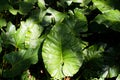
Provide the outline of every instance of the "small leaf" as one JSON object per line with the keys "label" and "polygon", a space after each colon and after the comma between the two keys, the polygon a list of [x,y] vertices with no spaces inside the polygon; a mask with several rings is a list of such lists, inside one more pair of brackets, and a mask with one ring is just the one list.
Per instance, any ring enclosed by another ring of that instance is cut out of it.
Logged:
{"label": "small leaf", "polygon": [[45,10],[43,9],[46,9],[45,5],[45,1],[43,0],[38,0],[38,5],[41,9]]}
{"label": "small leaf", "polygon": [[48,35],[46,40],[45,41],[43,45],[42,51],[42,55],[45,66],[48,71],[53,78],[60,79],[66,76],[72,76],[78,71],[82,64],[82,56],[81,51],[83,46],[82,41],[80,43],[80,40],[74,37],[70,32],[71,32],[70,27],[67,26],[67,25],[60,23],[62,24],[58,23],[57,23],[52,29]]}
{"label": "small leaf", "polygon": [[9,12],[13,14],[13,15],[17,15],[18,10],[17,10],[12,7],[9,9]]}
{"label": "small leaf", "polygon": [[[55,19],[55,22],[58,22],[59,21],[62,22],[66,16],[66,14],[57,11],[51,8],[49,8],[47,9],[47,13],[51,14],[51,16],[50,16],[52,19]],[[52,17],[51,16],[52,16]]]}
{"label": "small leaf", "polygon": [[84,1],[82,0],[72,0],[73,2],[78,3],[82,3]]}
{"label": "small leaf", "polygon": [[109,78],[116,77],[119,73],[119,68],[118,68],[114,66],[112,67],[110,67],[108,71],[108,76]]}
{"label": "small leaf", "polygon": [[0,19],[0,28],[4,26],[6,26],[7,23],[5,19],[1,18]]}

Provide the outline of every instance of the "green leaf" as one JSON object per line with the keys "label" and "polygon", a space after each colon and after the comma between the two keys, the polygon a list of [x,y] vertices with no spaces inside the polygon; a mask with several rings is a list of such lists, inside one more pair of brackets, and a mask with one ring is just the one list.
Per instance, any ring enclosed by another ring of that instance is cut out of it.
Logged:
{"label": "green leaf", "polygon": [[19,13],[25,15],[33,8],[33,4],[28,2],[20,2],[19,5]]}
{"label": "green leaf", "polygon": [[31,75],[29,70],[28,70],[24,72],[23,73],[21,77],[21,80],[36,80],[36,78],[35,77]]}
{"label": "green leaf", "polygon": [[0,54],[2,51],[2,42],[3,42],[1,38],[1,35],[0,38]]}
{"label": "green leaf", "polygon": [[38,46],[39,44],[39,39],[38,39],[40,36],[43,30],[43,28],[32,19],[27,19],[26,22],[22,21],[21,24],[20,28],[16,31],[14,39],[15,39],[15,44],[17,48],[25,48],[23,47],[28,48],[34,48]]}
{"label": "green leaf", "polygon": [[108,71],[108,76],[106,77],[110,78],[115,77],[119,74],[119,68],[115,66],[113,66],[109,68]]}
{"label": "green leaf", "polygon": [[1,18],[0,19],[0,28],[4,26],[6,26],[7,23],[5,19]]}
{"label": "green leaf", "polygon": [[47,13],[51,14],[50,17],[53,21],[58,22],[62,22],[66,16],[66,14],[64,13],[59,12],[51,8],[48,8],[47,11]]}
{"label": "green leaf", "polygon": [[17,15],[17,12],[20,12],[12,7],[10,7],[9,10],[10,13],[14,15]]}
{"label": "green leaf", "polygon": [[1,0],[0,3],[0,12],[4,10],[8,10],[10,6],[8,0]]}
{"label": "green leaf", "polygon": [[53,78],[60,79],[66,76],[72,76],[78,71],[82,64],[82,53],[81,55],[82,51],[83,45],[82,41],[81,41],[72,35],[71,32],[70,27],[66,25],[61,23],[57,23],[52,29],[48,35],[46,40],[44,42],[42,50],[42,55],[45,66],[48,71]]}
{"label": "green leaf", "polygon": [[89,60],[88,61],[92,59],[102,57],[101,53],[105,51],[104,50],[105,45],[100,46],[98,45],[93,45],[88,48],[84,49],[83,53],[84,53],[85,60]]}
{"label": "green leaf", "polygon": [[82,3],[84,1],[82,0],[72,0],[73,2],[78,3]]}
{"label": "green leaf", "polygon": [[[81,10],[76,8],[74,11],[76,20],[78,20],[76,22],[75,29],[77,32],[86,32],[88,30],[87,25],[87,19],[85,15],[83,14]],[[77,30],[78,30],[79,31],[77,31]]]}
{"label": "green leaf", "polygon": [[39,47],[35,49],[21,50],[17,52],[12,52],[8,54],[5,54],[3,58],[5,59],[3,60],[5,60],[10,64],[13,66],[9,69],[7,69],[3,70],[3,77],[9,78],[10,77],[14,77],[18,75],[19,75],[28,68],[30,68],[28,67],[32,64],[36,64],[38,60],[38,51]]}
{"label": "green leaf", "polygon": [[45,10],[43,9],[46,9],[45,5],[45,1],[43,0],[38,0],[38,5],[41,9]]}
{"label": "green leaf", "polygon": [[103,64],[104,66],[104,61],[102,53],[103,53],[106,46],[106,44],[96,44],[91,46],[87,48],[86,47],[83,51],[84,59],[84,65],[82,67],[82,74],[85,79],[86,80],[91,80],[91,79],[99,77],[103,71],[104,67]]}
{"label": "green leaf", "polygon": [[92,1],[97,8],[103,13],[107,12],[107,11],[116,9],[120,9],[119,4],[119,0],[92,0]]}
{"label": "green leaf", "polygon": [[28,48],[36,48],[39,43],[39,38],[43,30],[43,29],[40,25],[34,24],[30,26],[29,27],[27,33],[26,31],[25,40],[25,47]]}
{"label": "green leaf", "polygon": [[95,21],[99,24],[104,24],[108,29],[108,27],[116,31],[120,31],[120,26],[119,28],[120,22],[120,11],[116,10],[111,10],[105,13],[100,15],[100,14],[97,16],[96,17],[94,20]]}
{"label": "green leaf", "polygon": [[120,74],[119,74],[116,79],[116,80],[120,80]]}
{"label": "green leaf", "polygon": [[79,36],[80,32],[86,32],[88,29],[87,24],[87,20],[85,16],[80,10],[76,8],[74,11],[74,14],[71,14],[69,17],[65,18],[64,23],[70,27],[71,33],[72,33],[76,36]]}
{"label": "green leaf", "polygon": [[24,0],[24,2],[31,3],[33,4],[37,2],[37,0]]}

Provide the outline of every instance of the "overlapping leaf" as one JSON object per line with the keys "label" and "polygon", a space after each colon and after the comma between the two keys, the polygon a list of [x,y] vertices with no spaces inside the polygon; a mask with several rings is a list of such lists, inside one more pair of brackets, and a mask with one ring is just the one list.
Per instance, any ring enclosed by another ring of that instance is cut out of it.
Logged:
{"label": "overlapping leaf", "polygon": [[21,26],[20,27],[16,32],[15,27],[12,23],[10,23],[8,24],[7,33],[6,33],[9,38],[10,36],[10,40],[15,47],[20,48],[35,48],[39,43],[39,38],[43,30],[44,29],[33,20],[31,19],[29,19],[25,22],[21,22]]}
{"label": "overlapping leaf", "polygon": [[10,64],[11,64],[12,67],[9,69],[7,69],[3,70],[3,77],[8,77],[6,78],[13,77],[14,77],[20,74],[24,71],[32,64],[33,64],[37,63],[38,59],[38,50],[39,48],[38,47],[35,49],[21,50],[17,52],[12,52],[8,54],[4,55],[4,60],[5,60]]}
{"label": "overlapping leaf", "polygon": [[94,21],[95,21],[100,24],[104,24],[107,28],[110,28],[116,31],[120,31],[120,26],[119,28],[120,22],[120,11],[116,10],[111,10],[107,12],[97,16]]}
{"label": "overlapping leaf", "polygon": [[86,17],[82,12],[80,9],[76,8],[74,11],[74,14],[69,16],[68,18],[65,18],[64,22],[70,27],[73,34],[78,35],[79,35],[80,32],[86,32],[88,30],[87,25],[87,21]]}
{"label": "overlapping leaf", "polygon": [[107,11],[116,9],[120,9],[119,4],[119,0],[92,0],[92,1],[97,8],[103,13],[107,12]]}
{"label": "overlapping leaf", "polygon": [[66,25],[61,23],[57,23],[52,29],[50,33],[48,35],[46,40],[45,41],[43,45],[42,54],[45,66],[48,71],[53,78],[60,79],[66,76],[73,76],[79,69],[82,64],[82,56],[81,51],[83,47],[83,45],[82,40],[80,43],[80,40],[74,37],[71,33],[70,27]]}

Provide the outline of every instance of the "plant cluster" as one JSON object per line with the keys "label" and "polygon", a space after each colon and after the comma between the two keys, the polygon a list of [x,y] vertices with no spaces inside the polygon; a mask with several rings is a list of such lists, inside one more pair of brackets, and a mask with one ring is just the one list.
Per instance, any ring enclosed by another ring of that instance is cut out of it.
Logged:
{"label": "plant cluster", "polygon": [[64,80],[106,80],[113,79],[120,80],[120,49],[120,11],[119,0],[1,0],[0,3],[0,80]]}

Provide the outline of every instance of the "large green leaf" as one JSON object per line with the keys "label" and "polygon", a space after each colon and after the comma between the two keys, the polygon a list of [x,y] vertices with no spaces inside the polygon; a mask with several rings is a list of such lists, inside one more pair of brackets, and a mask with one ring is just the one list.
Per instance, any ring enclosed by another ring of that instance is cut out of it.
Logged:
{"label": "large green leaf", "polygon": [[82,51],[81,51],[84,46],[82,42],[83,41],[81,41],[72,35],[71,32],[70,27],[66,25],[61,23],[57,23],[52,29],[48,35],[46,40],[44,42],[42,50],[42,55],[45,66],[48,71],[53,78],[60,79],[66,76],[72,76],[78,71],[82,64]]}
{"label": "large green leaf", "polygon": [[120,22],[120,11],[116,10],[111,10],[105,13],[101,14],[100,14],[97,16],[96,17],[94,20],[95,21],[99,24],[104,24],[108,29],[108,27],[116,31],[120,31],[120,26],[119,28]]}
{"label": "large green leaf", "polygon": [[21,50],[17,52],[12,52],[8,54],[4,55],[4,60],[5,60],[10,64],[13,66],[9,69],[7,69],[3,70],[3,77],[7,77],[6,78],[10,77],[14,77],[20,74],[24,71],[32,64],[33,64],[37,63],[38,59],[38,49],[40,48],[37,48],[35,49]]}
{"label": "large green leaf", "polygon": [[120,9],[119,4],[120,1],[118,0],[92,0],[92,1],[97,8],[103,13],[109,11],[109,10]]}

